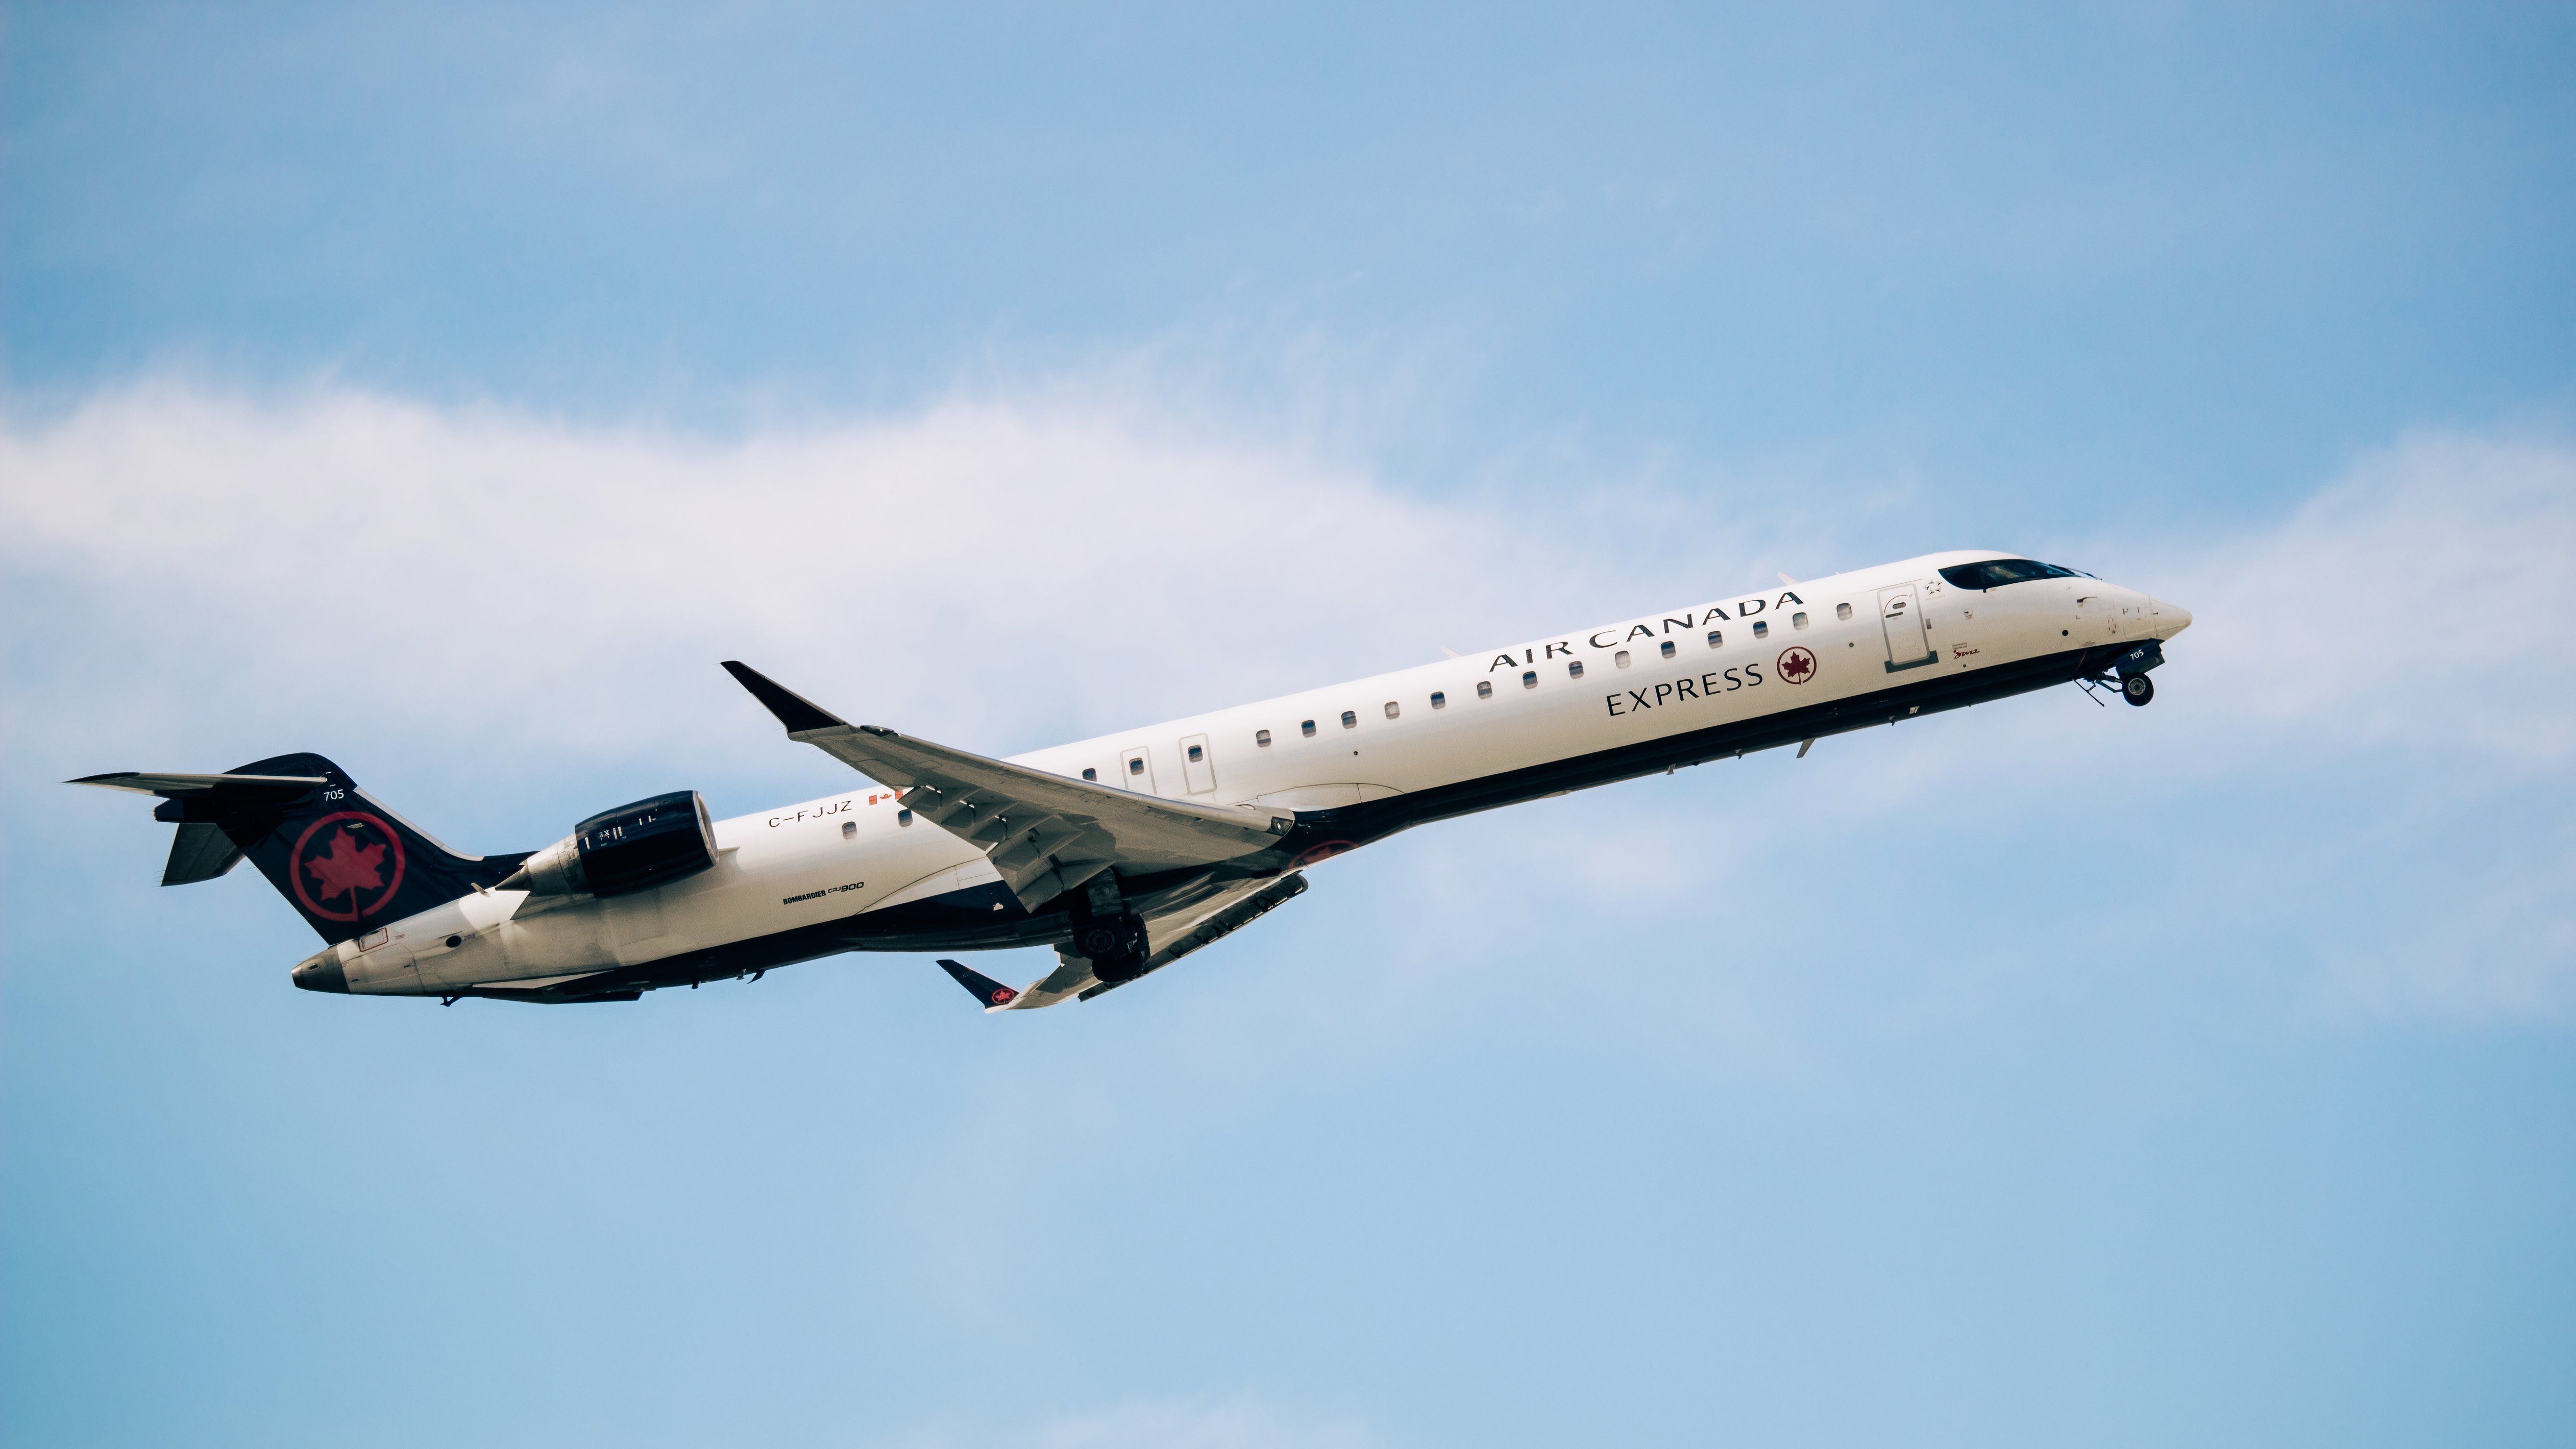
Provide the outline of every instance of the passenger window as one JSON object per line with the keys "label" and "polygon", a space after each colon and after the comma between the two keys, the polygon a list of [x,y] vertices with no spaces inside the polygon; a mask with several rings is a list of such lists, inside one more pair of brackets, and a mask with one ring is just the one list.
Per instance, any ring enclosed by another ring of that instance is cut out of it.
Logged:
{"label": "passenger window", "polygon": [[857,832],[855,821],[845,821],[841,824],[841,834],[844,839],[854,838]]}
{"label": "passenger window", "polygon": [[1344,711],[1341,716],[1341,724],[1344,729],[1356,728],[1356,715],[1354,711]]}
{"label": "passenger window", "polygon": [[1720,647],[1722,643],[1722,631],[1712,630],[1707,633],[1707,645],[1713,649]]}
{"label": "passenger window", "polygon": [[1676,644],[1670,640],[1660,642],[1659,649],[1660,656],[1665,659],[1670,659],[1676,656]]}
{"label": "passenger window", "polygon": [[1538,677],[1535,671],[1526,671],[1521,678],[1525,688],[1536,688],[1538,681]]}
{"label": "passenger window", "polygon": [[1318,731],[1316,721],[1309,719],[1301,722],[1301,732],[1304,737],[1314,737]]}
{"label": "passenger window", "polygon": [[1384,713],[1386,718],[1391,719],[1399,718],[1400,706],[1397,701],[1387,701],[1384,706]]}
{"label": "passenger window", "polygon": [[898,810],[897,825],[907,827],[913,822],[913,812],[909,807]]}
{"label": "passenger window", "polygon": [[1204,752],[1203,747],[1195,744],[1189,746],[1187,750],[1187,759],[1193,763],[1198,763],[1204,761]]}
{"label": "passenger window", "polygon": [[1430,697],[1430,704],[1435,710],[1445,708],[1445,692],[1434,691]]}
{"label": "passenger window", "polygon": [[1256,743],[1258,747],[1269,747],[1272,742],[1271,732],[1265,728],[1256,732]]}
{"label": "passenger window", "polygon": [[1081,773],[1081,777],[1086,781],[1097,782],[1097,768],[1086,767]]}
{"label": "passenger window", "polygon": [[1805,612],[1801,611],[1793,614],[1791,621],[1794,629],[1804,629],[1808,627],[1808,616]]}
{"label": "passenger window", "polygon": [[1581,660],[1569,661],[1568,671],[1571,678],[1581,678],[1584,672],[1584,666]]}
{"label": "passenger window", "polygon": [[1852,616],[1852,606],[1847,602],[1836,604],[1836,616],[1838,620],[1849,620]]}
{"label": "passenger window", "polygon": [[1128,771],[1132,776],[1141,775],[1145,767],[1145,762],[1142,756],[1127,760]]}
{"label": "passenger window", "polygon": [[1631,666],[1631,657],[1629,652],[1623,649],[1615,653],[1614,660],[1616,667],[1627,668]]}
{"label": "passenger window", "polygon": [[1756,620],[1752,627],[1752,632],[1755,638],[1759,639],[1767,637],[1769,631],[1767,621]]}
{"label": "passenger window", "polygon": [[1492,697],[1493,690],[1492,683],[1488,680],[1478,681],[1477,694],[1480,699],[1488,699]]}

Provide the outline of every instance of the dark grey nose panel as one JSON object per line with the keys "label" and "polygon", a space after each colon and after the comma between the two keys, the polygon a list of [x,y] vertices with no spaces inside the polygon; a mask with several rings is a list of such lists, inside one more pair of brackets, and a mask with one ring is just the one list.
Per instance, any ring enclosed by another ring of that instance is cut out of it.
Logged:
{"label": "dark grey nose panel", "polygon": [[345,994],[349,993],[344,969],[334,952],[310,959],[293,969],[292,978],[294,985],[299,988],[312,991]]}

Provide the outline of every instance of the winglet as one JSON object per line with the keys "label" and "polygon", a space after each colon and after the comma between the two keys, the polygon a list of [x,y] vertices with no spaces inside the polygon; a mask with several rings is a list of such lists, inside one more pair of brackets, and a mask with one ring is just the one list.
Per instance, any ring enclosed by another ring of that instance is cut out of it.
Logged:
{"label": "winglet", "polygon": [[845,727],[847,723],[738,661],[727,660],[721,665],[780,721],[791,737],[806,732]]}
{"label": "winglet", "polygon": [[956,961],[942,958],[937,962],[958,984],[983,1003],[987,1012],[1003,1009],[1019,997],[1019,991],[983,975]]}

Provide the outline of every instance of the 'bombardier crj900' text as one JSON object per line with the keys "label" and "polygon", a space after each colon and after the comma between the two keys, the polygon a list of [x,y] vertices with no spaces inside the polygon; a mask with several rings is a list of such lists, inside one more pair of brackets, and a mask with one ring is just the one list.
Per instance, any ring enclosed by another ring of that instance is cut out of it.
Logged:
{"label": "'bombardier crj900' text", "polygon": [[178,826],[163,884],[210,880],[247,856],[329,944],[292,971],[298,987],[359,995],[577,1002],[632,1000],[654,988],[748,976],[837,952],[1055,948],[1055,969],[1014,988],[948,960],[940,963],[990,1010],[1037,1008],[1118,988],[1196,951],[1305,891],[1305,868],[1408,827],[1536,798],[1887,723],[2075,681],[2148,703],[2165,643],[2191,622],[2185,610],[2078,572],[2019,558],[1968,552],[1927,557],[1689,606],[1608,626],[997,760],[841,718],[737,662],[725,666],[787,729],[874,782],[800,805],[713,821],[696,792],[676,792],[601,813],[537,852],[476,857],[442,847],[314,754],[279,755],[223,774],[112,773],[75,782],[162,796],[155,818]]}

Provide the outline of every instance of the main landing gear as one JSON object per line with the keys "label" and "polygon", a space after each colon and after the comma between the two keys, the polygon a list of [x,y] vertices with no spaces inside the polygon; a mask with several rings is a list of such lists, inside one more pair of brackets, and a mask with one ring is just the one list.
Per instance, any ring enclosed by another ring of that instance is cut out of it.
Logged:
{"label": "main landing gear", "polygon": [[1082,898],[1075,903],[1076,918],[1072,923],[1071,939],[1059,949],[1063,955],[1087,959],[1093,975],[1104,984],[1118,985],[1144,975],[1151,948],[1147,922],[1127,907],[1114,872],[1102,871],[1087,883]]}
{"label": "main landing gear", "polygon": [[1146,924],[1136,915],[1125,913],[1096,917],[1077,924],[1065,951],[1089,959],[1094,976],[1105,983],[1118,984],[1141,976],[1149,953]]}

